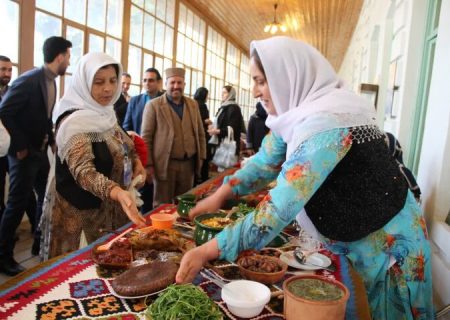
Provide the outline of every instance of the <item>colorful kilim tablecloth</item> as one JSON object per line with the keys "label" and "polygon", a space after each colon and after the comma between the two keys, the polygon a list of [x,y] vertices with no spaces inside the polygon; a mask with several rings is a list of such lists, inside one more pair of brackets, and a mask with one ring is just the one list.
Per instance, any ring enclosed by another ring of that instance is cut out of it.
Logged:
{"label": "colorful kilim tablecloth", "polygon": [[[117,271],[107,271],[96,266],[91,259],[91,251],[93,246],[116,236],[111,234],[100,239],[95,243],[79,250],[51,264],[36,268],[36,272],[21,281],[9,281],[10,285],[0,293],[0,319],[15,319],[19,320],[36,319],[83,319],[120,320],[145,319],[144,309],[157,297],[152,297],[136,299],[122,299],[117,297],[112,293],[111,284],[112,279],[117,275]],[[337,270],[333,273],[324,270],[316,271],[316,273],[341,281],[349,288],[351,294],[347,307],[347,319],[368,319],[368,307],[366,295],[361,281],[351,268],[344,257],[334,256],[327,252],[321,252],[330,257]],[[228,310],[220,295],[220,288],[200,274],[194,279],[194,284],[198,286],[216,302],[224,314],[224,319],[237,319]],[[283,319],[283,300],[275,296],[259,316],[252,319]],[[237,266],[228,262],[216,261],[213,268],[224,278],[230,280],[240,278]],[[149,213],[164,212],[176,213],[175,205],[164,205]],[[272,291],[279,291],[282,287],[282,282],[270,287]],[[293,275],[286,275],[286,279]]]}

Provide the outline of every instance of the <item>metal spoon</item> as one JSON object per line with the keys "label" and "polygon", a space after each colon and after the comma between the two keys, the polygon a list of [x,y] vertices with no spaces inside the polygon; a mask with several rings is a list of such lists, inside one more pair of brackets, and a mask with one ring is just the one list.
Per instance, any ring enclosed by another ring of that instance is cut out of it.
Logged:
{"label": "metal spoon", "polygon": [[318,267],[322,269],[329,270],[327,271],[333,272],[335,271],[335,267],[332,265],[328,267],[324,267],[324,266],[309,262],[308,260],[307,262],[307,257],[303,252],[300,247],[296,247],[298,248],[295,248],[293,255],[296,261],[304,265]]}

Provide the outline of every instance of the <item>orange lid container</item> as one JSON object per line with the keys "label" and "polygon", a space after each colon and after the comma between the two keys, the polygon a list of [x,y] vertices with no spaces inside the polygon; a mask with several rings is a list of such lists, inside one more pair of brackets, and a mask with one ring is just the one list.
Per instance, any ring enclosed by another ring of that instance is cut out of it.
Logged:
{"label": "orange lid container", "polygon": [[152,224],[153,227],[157,229],[168,229],[172,228],[176,218],[175,215],[171,214],[160,213],[156,213],[151,215],[150,216]]}

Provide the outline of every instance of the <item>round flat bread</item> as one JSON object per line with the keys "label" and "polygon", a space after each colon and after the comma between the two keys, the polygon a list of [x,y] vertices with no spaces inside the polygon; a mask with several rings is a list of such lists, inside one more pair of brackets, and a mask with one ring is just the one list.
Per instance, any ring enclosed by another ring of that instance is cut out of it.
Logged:
{"label": "round flat bread", "polygon": [[118,295],[127,296],[140,296],[150,294],[164,289],[175,281],[175,276],[179,267],[174,263],[170,261],[160,262],[162,261],[154,261],[154,262],[146,264],[127,270],[112,281],[112,286],[114,290]]}

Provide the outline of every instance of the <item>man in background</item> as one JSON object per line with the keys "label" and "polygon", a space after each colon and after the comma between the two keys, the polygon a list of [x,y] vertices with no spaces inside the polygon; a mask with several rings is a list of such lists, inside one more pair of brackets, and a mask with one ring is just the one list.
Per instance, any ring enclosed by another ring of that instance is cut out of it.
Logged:
{"label": "man in background", "polygon": [[131,83],[131,76],[129,73],[123,72],[121,78],[121,83],[122,93],[117,101],[114,105],[114,108],[119,125],[122,126],[127,110],[129,100],[130,101],[131,97],[128,93]]}
{"label": "man in background", "polygon": [[[10,134],[11,140],[8,156],[10,183],[10,187],[7,204],[0,225],[0,272],[12,276],[21,272],[25,269],[14,260],[13,253],[15,244],[14,235],[21,221],[29,199],[34,189],[37,195],[36,218],[35,222],[37,226],[41,216],[49,167],[47,152],[48,145],[55,151],[55,146],[51,120],[53,108],[56,101],[56,77],[64,74],[70,63],[70,54],[71,42],[61,37],[51,37],[46,39],[43,46],[44,66],[26,72],[15,80],[2,100],[0,107],[0,118]],[[37,229],[32,249],[32,254],[39,255],[40,233]]]}
{"label": "man in background", "polygon": [[181,68],[170,68],[166,71],[166,90],[165,94],[153,100],[145,107],[142,122],[142,136],[148,148],[147,179],[153,181],[154,187],[153,206],[157,206],[163,203],[170,203],[174,197],[187,191],[193,187],[195,173],[199,176],[203,161],[206,157],[206,144],[203,124],[197,103],[192,99],[184,96],[185,78],[185,70]]}
{"label": "man in background", "polygon": [[131,98],[129,103],[123,124],[123,128],[127,131],[132,131],[140,135],[141,133],[142,116],[145,105],[150,101],[155,98],[161,95],[161,93],[159,89],[161,84],[162,80],[161,76],[158,70],[154,68],[148,68],[145,72],[142,80],[143,84],[143,88],[145,92],[137,96]]}
{"label": "man in background", "polygon": [[[9,87],[8,85],[11,79],[12,73],[12,63],[10,59],[6,56],[0,55],[0,104]],[[5,186],[6,174],[8,169],[8,165],[7,156],[2,156],[4,157],[0,157],[0,222],[5,208],[4,200],[5,196]]]}

